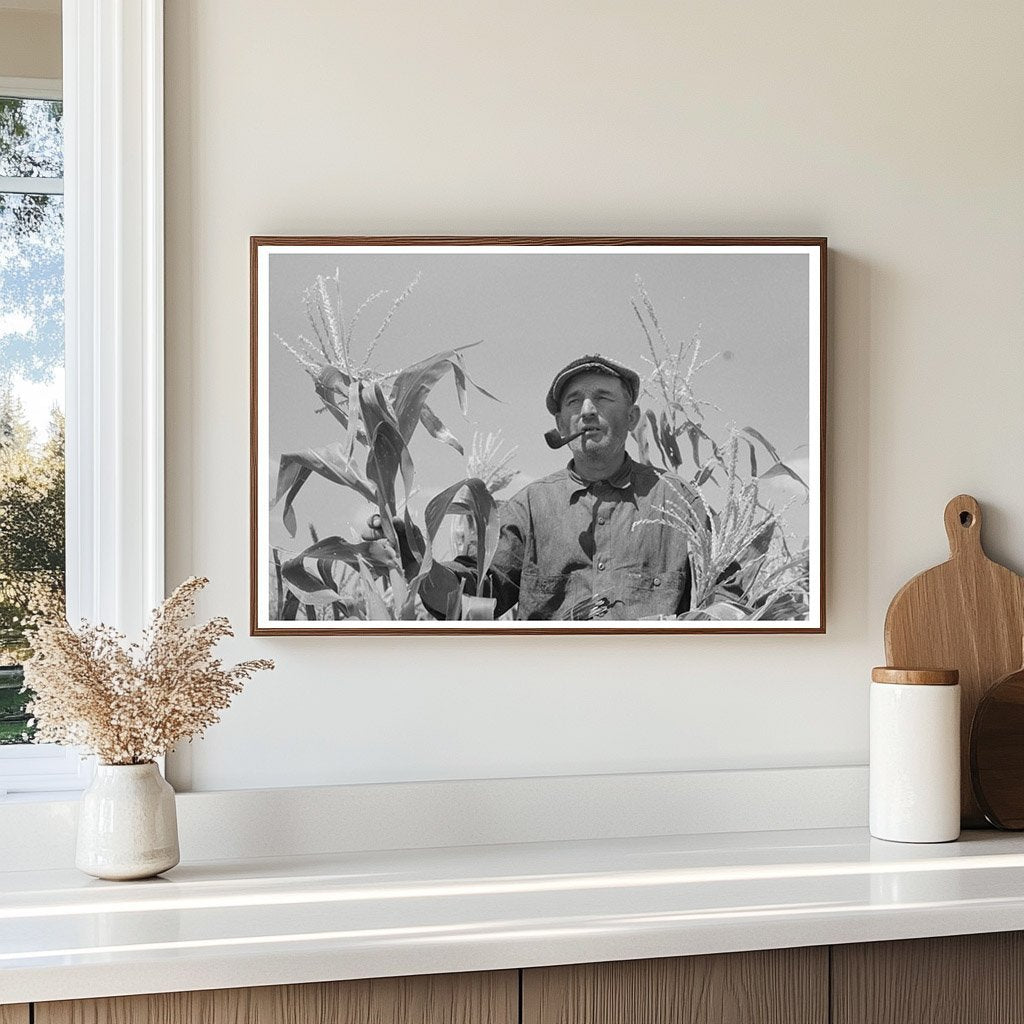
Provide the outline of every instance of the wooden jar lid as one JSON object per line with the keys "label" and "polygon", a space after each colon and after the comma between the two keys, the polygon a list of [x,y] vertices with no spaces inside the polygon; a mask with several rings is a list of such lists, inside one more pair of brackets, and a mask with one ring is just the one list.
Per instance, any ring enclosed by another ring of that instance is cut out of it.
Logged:
{"label": "wooden jar lid", "polygon": [[936,668],[906,669],[887,667],[874,667],[871,676],[873,682],[887,684],[920,685],[957,685],[959,681],[959,672],[955,669],[940,669]]}

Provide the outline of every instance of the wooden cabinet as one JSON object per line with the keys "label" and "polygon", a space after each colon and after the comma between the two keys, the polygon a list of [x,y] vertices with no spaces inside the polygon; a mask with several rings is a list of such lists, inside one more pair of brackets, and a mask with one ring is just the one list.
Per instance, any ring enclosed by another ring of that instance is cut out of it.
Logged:
{"label": "wooden cabinet", "polygon": [[833,1024],[987,1024],[1013,1024],[1024,1021],[1024,934],[1015,932],[832,946],[831,980]]}
{"label": "wooden cabinet", "polygon": [[153,1024],[1018,1024],[1024,1024],[1024,933],[993,934],[552,967],[546,968],[178,993],[35,1004],[33,1017],[28,1006],[0,1006],[0,1024]]}
{"label": "wooden cabinet", "polygon": [[523,972],[522,1024],[826,1024],[828,1017],[828,948],[818,947],[531,969]]}
{"label": "wooden cabinet", "polygon": [[34,1024],[518,1024],[518,971],[427,976],[149,995],[35,1004]]}

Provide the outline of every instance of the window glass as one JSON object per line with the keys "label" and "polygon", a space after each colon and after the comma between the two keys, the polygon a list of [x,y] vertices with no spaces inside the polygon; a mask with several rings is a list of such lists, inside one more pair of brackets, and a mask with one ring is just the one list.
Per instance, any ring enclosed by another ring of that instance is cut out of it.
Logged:
{"label": "window glass", "polygon": [[28,177],[63,178],[62,105],[59,101],[0,97],[0,177]]}
{"label": "window glass", "polygon": [[24,706],[29,695],[22,693],[21,661],[31,653],[31,639],[24,622],[34,609],[64,600],[64,374],[63,273],[64,219],[61,102],[0,97],[0,744],[23,743],[32,736]]}

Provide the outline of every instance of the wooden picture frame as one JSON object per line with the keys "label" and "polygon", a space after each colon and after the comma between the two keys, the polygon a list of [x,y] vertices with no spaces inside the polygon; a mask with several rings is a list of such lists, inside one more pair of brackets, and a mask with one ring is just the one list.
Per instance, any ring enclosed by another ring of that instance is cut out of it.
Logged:
{"label": "wooden picture frame", "polygon": [[[250,239],[251,419],[250,627],[253,635],[620,633],[824,633],[825,629],[826,238],[532,237],[254,237]],[[561,439],[586,430],[563,451],[550,451],[541,436],[551,426]]]}

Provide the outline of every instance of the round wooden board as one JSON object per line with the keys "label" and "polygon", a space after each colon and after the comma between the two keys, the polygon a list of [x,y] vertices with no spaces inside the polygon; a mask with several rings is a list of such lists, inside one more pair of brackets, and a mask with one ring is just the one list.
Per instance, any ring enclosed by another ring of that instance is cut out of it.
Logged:
{"label": "round wooden board", "polygon": [[987,820],[996,827],[1014,830],[1024,829],[1024,667],[1006,676],[991,687],[979,703],[972,727],[970,741],[970,777],[975,797]]}

